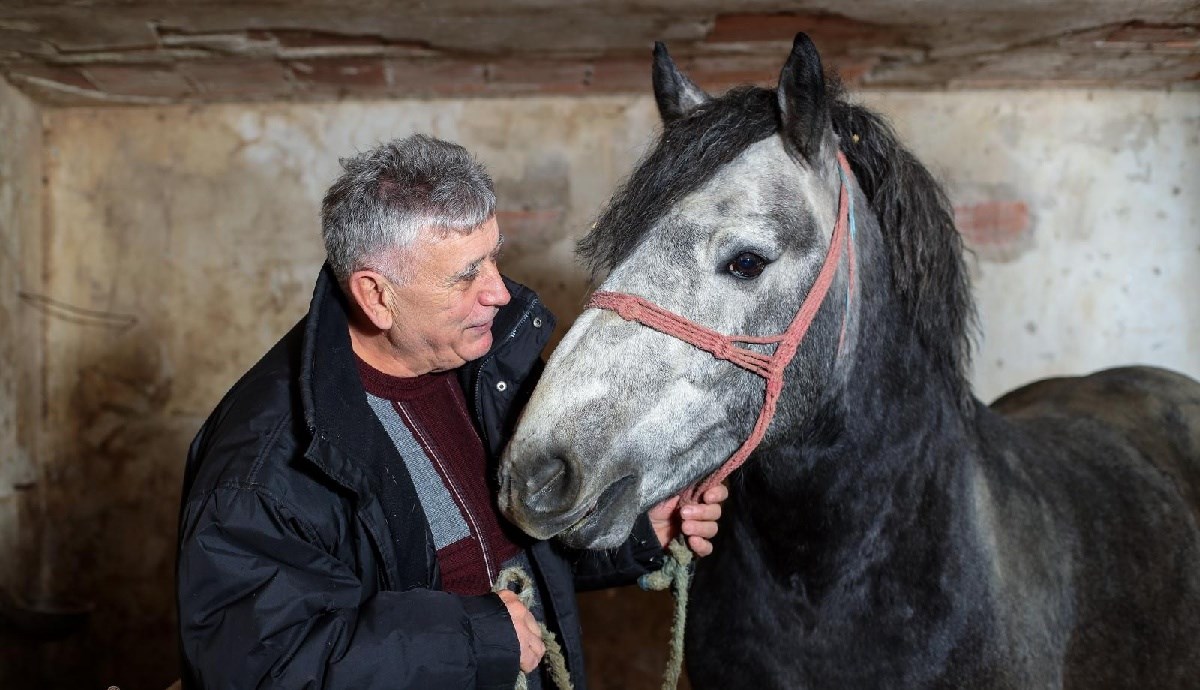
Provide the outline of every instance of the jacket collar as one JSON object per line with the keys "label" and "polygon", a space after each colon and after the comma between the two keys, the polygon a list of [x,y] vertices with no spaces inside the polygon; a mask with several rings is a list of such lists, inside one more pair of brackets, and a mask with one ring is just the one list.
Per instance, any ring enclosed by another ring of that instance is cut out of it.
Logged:
{"label": "jacket collar", "polygon": [[[397,457],[397,451],[368,404],[358,372],[349,334],[348,303],[330,267],[325,264],[318,277],[304,328],[300,377],[300,390],[305,422],[313,437],[306,456],[332,478],[356,493],[378,491],[379,468],[370,469],[370,465],[383,459]],[[538,300],[531,290],[505,278],[512,299],[497,314],[492,326],[493,342],[491,350],[477,362],[485,360],[504,344],[509,335]],[[474,373],[475,367],[467,366],[462,373]]]}

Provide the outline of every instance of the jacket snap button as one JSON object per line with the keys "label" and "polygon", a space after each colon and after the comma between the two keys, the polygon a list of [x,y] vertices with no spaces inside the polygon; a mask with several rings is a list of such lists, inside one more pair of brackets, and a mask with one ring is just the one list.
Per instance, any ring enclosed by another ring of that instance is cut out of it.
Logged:
{"label": "jacket snap button", "polygon": [[496,385],[497,391],[502,392],[506,391],[508,384],[504,381],[499,381]]}
{"label": "jacket snap button", "polygon": [[532,323],[535,328],[539,328],[542,326],[543,322],[541,318],[539,317],[535,317],[532,321]]}

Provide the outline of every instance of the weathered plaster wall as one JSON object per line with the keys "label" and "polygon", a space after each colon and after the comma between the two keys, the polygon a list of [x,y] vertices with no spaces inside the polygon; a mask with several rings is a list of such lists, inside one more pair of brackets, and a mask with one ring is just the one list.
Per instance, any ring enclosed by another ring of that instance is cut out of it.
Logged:
{"label": "weathered plaster wall", "polygon": [[35,292],[41,269],[42,183],[42,131],[39,111],[28,99],[0,79],[0,586],[16,588],[14,562],[19,494],[33,482],[35,447],[34,431],[39,406],[35,397],[39,377],[41,341],[33,308],[22,296]]}
{"label": "weathered plaster wall", "polygon": [[982,92],[970,94],[885,94],[867,99],[891,117],[905,140],[944,182],[959,211],[959,226],[976,253],[971,262],[982,331],[975,360],[974,384],[978,395],[988,401],[1018,384],[1041,377],[1090,371],[1120,363],[1145,363],[1171,367],[1200,378],[1200,96],[1143,92]]}
{"label": "weathered plaster wall", "polygon": [[[75,311],[53,313],[45,326],[48,440],[45,450],[46,499],[56,527],[42,554],[50,589],[96,602],[96,622],[90,631],[88,681],[132,688],[163,686],[175,673],[171,595],[178,488],[186,445],[219,396],[304,312],[322,255],[316,218],[321,194],[337,172],[336,157],[417,129],[462,142],[488,164],[498,184],[502,227],[508,238],[505,271],[539,290],[567,325],[579,310],[586,289],[584,275],[571,261],[572,244],[653,135],[656,109],[648,97],[278,105],[59,110],[48,113],[46,157],[49,178],[46,295]],[[868,95],[949,185],[979,254],[974,262],[983,327],[976,377],[983,398],[1032,377],[1130,361],[1158,362],[1200,377],[1200,207],[1199,94],[1076,92]],[[662,597],[602,593],[588,598],[588,636],[596,651],[621,644],[610,622],[614,611],[666,612]],[[627,676],[614,676],[615,658],[592,654],[597,687],[655,687],[662,652],[638,650]],[[656,649],[667,633],[665,617],[635,626]]]}
{"label": "weathered plaster wall", "polygon": [[18,649],[5,618],[9,597],[28,599],[36,595],[35,569],[26,568],[29,545],[37,533],[31,514],[37,492],[36,431],[41,408],[42,343],[39,316],[31,297],[39,291],[42,263],[42,122],[38,108],[4,81],[0,79],[0,598],[0,686],[11,686],[7,681],[23,649]]}

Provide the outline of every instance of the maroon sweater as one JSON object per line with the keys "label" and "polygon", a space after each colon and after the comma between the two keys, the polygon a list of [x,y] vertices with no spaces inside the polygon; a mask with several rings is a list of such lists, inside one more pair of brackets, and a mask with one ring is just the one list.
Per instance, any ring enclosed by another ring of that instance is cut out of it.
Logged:
{"label": "maroon sweater", "polygon": [[444,590],[461,595],[479,595],[491,591],[492,582],[502,566],[523,551],[507,534],[488,480],[489,472],[486,452],[468,413],[464,395],[453,371],[432,373],[410,378],[394,377],[379,371],[359,359],[358,368],[365,389],[369,394],[391,402],[402,421],[419,443],[458,509],[470,532],[469,536],[441,546],[437,552]]}

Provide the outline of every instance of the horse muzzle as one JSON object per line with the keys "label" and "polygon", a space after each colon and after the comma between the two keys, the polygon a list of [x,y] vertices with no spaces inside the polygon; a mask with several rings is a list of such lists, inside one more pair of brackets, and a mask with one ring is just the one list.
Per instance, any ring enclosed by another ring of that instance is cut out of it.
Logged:
{"label": "horse muzzle", "polygon": [[522,464],[504,463],[500,473],[499,508],[509,520],[535,539],[546,539],[560,535],[571,546],[594,546],[597,541],[606,542],[622,531],[627,535],[636,514],[637,477],[631,474],[621,475],[615,481],[601,482],[585,487],[581,463],[576,459],[554,456]]}

